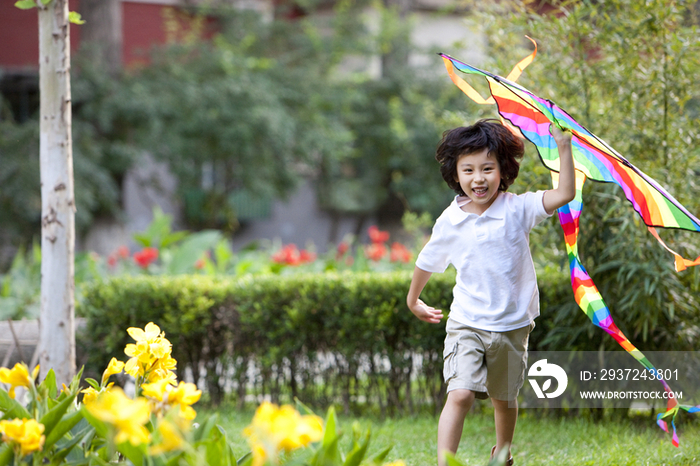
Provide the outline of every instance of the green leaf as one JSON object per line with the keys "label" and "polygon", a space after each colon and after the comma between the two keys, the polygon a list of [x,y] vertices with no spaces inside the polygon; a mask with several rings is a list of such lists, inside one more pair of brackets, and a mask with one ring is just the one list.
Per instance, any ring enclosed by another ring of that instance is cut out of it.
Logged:
{"label": "green leaf", "polygon": [[117,446],[117,450],[125,456],[132,463],[137,466],[143,464],[143,460],[145,455],[145,445],[134,446],[128,441],[122,443]]}
{"label": "green leaf", "polygon": [[230,459],[228,453],[228,445],[225,433],[221,427],[217,426],[217,429],[212,429],[210,437],[206,443],[205,441],[206,449],[206,460],[208,466],[230,466]]}
{"label": "green leaf", "polygon": [[252,464],[252,452],[247,453],[237,460],[237,466],[247,466],[251,464]]}
{"label": "green leaf", "polygon": [[163,238],[160,247],[163,248],[173,245],[187,237],[190,233],[187,231],[178,231],[176,232],[170,233]]}
{"label": "green leaf", "polygon": [[144,247],[150,247],[151,245],[151,240],[149,236],[145,234],[134,234],[132,237],[137,243]]}
{"label": "green leaf", "polygon": [[366,454],[368,448],[371,435],[369,431],[368,431],[365,437],[365,439],[361,446],[356,446],[347,456],[343,466],[359,466],[363,459]]}
{"label": "green leaf", "polygon": [[90,378],[86,378],[85,381],[87,383],[91,386],[96,390],[99,390],[100,388],[100,384],[94,379]]}
{"label": "green leaf", "polygon": [[371,462],[375,464],[379,464],[382,463],[390,451],[393,447],[394,446],[389,446],[382,450],[378,453],[372,458]]}
{"label": "green leaf", "polygon": [[[51,465],[56,465],[63,464],[64,460],[70,453],[75,446],[81,442],[84,437],[81,432],[69,441],[57,445],[56,451],[51,456]],[[80,453],[82,457],[85,453]],[[86,464],[87,460],[85,463],[78,463],[81,464]],[[93,427],[88,426],[89,429]],[[71,464],[75,464],[72,461]]]}
{"label": "green leaf", "polygon": [[15,5],[17,8],[25,10],[30,9],[37,7],[37,3],[33,0],[20,0],[15,3]]}
{"label": "green leaf", "polygon": [[181,274],[193,270],[196,262],[205,252],[216,245],[222,238],[221,232],[214,230],[207,230],[192,234],[177,248],[173,251],[173,255],[168,267],[168,273],[175,274]]}
{"label": "green leaf", "polygon": [[5,419],[24,418],[28,419],[32,418],[29,412],[19,403],[15,400],[11,398],[8,393],[4,390],[0,389],[0,411],[4,414],[3,417]]}
{"label": "green leaf", "polygon": [[81,25],[85,23],[80,14],[76,12],[69,12],[68,18],[70,23]]}
{"label": "green leaf", "polygon": [[224,273],[228,265],[233,257],[233,253],[230,246],[228,241],[226,239],[222,239],[216,246],[214,250],[214,256],[216,261],[217,271],[220,273]]}
{"label": "green leaf", "polygon": [[51,368],[47,374],[44,380],[37,388],[38,389],[44,387],[48,390],[49,398],[56,398],[57,389],[55,372]]}
{"label": "green leaf", "polygon": [[12,449],[8,443],[0,445],[0,466],[6,466],[12,464],[14,457],[14,453]]}
{"label": "green leaf", "polygon": [[335,465],[340,463],[340,455],[338,445],[339,438],[337,436],[327,444],[324,443],[314,456],[311,463],[312,465],[319,466]]}
{"label": "green leaf", "polygon": [[53,0],[41,0],[41,3],[45,6],[49,4]]}
{"label": "green leaf", "polygon": [[108,438],[109,429],[107,425],[102,421],[91,415],[89,411],[82,405],[80,410],[86,420],[94,427],[96,432],[100,437],[104,438]]}
{"label": "green leaf", "polygon": [[299,412],[304,415],[315,415],[315,414],[310,408],[297,398],[295,398],[295,403]]}
{"label": "green leaf", "polygon": [[67,397],[42,417],[40,421],[45,427],[44,434],[48,437],[54,428],[63,417],[67,410],[72,404],[75,398],[75,394]]}
{"label": "green leaf", "polygon": [[[45,449],[50,447],[59,440],[84,418],[82,411],[78,410],[71,413],[62,418],[46,437],[44,447]],[[54,409],[54,411],[59,408],[58,407]]]}
{"label": "green leaf", "polygon": [[337,431],[337,419],[335,411],[333,405],[328,410],[326,419],[324,435],[322,443],[323,447],[327,447],[334,441],[338,439]]}
{"label": "green leaf", "polygon": [[195,442],[201,441],[205,440],[210,437],[212,429],[217,426],[215,425],[218,421],[218,414],[213,414],[206,419],[194,432],[194,438]]}

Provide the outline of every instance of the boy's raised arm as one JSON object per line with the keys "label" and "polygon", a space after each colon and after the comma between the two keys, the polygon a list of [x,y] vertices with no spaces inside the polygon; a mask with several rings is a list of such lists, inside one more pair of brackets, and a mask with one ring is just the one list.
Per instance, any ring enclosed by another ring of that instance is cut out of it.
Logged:
{"label": "boy's raised arm", "polygon": [[575,178],[571,142],[572,134],[569,130],[563,131],[552,124],[550,127],[550,131],[557,144],[560,162],[559,182],[557,187],[545,192],[543,200],[543,204],[546,211],[551,214],[557,209],[573,200],[575,196]]}
{"label": "boy's raised arm", "polygon": [[419,267],[415,267],[407,298],[407,305],[417,318],[428,323],[439,323],[443,317],[442,311],[427,305],[419,298],[422,291],[433,273],[420,269]]}

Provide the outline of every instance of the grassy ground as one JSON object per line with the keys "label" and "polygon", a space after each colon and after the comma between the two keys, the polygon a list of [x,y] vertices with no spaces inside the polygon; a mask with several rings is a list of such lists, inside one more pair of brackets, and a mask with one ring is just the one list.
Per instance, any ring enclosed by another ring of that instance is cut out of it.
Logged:
{"label": "grassy ground", "polygon": [[[513,450],[515,465],[597,465],[621,466],[632,465],[700,465],[700,422],[686,422],[679,426],[680,447],[675,449],[670,440],[670,435],[664,433],[650,420],[594,422],[586,419],[545,419],[528,416],[527,411],[522,411],[519,418]],[[390,445],[394,446],[387,460],[403,459],[408,466],[435,465],[437,418],[423,416],[381,420],[374,418],[347,418],[340,415],[340,428],[349,432],[354,421],[358,421],[363,429],[371,428],[372,436],[370,454]],[[491,446],[495,443],[492,415],[486,412],[470,414],[465,423],[464,432],[457,457],[467,465],[486,465]],[[226,429],[238,457],[249,450],[241,434],[252,418],[253,412],[239,412],[229,409],[223,409],[219,411],[222,426]],[[341,447],[345,452],[349,447],[349,435],[341,442]]]}

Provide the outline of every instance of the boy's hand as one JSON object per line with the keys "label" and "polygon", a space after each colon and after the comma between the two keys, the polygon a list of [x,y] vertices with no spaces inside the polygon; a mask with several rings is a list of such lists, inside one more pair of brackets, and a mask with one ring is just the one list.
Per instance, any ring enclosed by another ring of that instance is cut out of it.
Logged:
{"label": "boy's hand", "polygon": [[430,323],[438,323],[442,320],[443,316],[442,311],[434,308],[425,304],[422,300],[418,299],[412,306],[409,306],[410,309],[416,317],[423,321]]}
{"label": "boy's hand", "polygon": [[551,123],[550,128],[550,132],[555,140],[558,147],[566,144],[570,144],[572,139],[572,133],[570,130],[566,129],[562,131],[557,125]]}

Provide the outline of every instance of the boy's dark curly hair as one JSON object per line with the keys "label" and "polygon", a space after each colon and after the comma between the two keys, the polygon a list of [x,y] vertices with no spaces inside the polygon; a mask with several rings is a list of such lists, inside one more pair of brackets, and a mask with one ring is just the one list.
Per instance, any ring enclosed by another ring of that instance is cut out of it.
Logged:
{"label": "boy's dark curly hair", "polygon": [[489,154],[495,155],[500,170],[501,180],[499,191],[505,192],[518,176],[519,170],[519,160],[524,156],[524,143],[507,128],[496,119],[483,119],[468,127],[459,127],[451,130],[445,131],[437,149],[435,158],[440,164],[440,172],[450,188],[460,195],[466,195],[457,180],[457,162],[461,156],[487,149]]}

